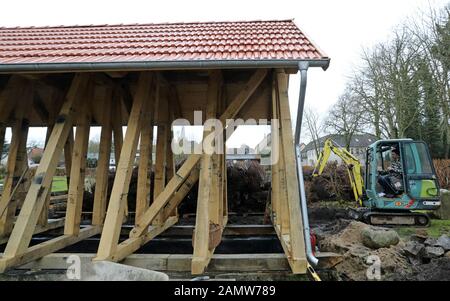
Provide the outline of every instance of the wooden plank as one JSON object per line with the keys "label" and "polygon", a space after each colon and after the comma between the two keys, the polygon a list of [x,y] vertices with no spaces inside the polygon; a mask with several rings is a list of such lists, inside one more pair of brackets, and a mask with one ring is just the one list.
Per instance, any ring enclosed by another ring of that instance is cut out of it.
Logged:
{"label": "wooden plank", "polygon": [[69,187],[66,212],[65,235],[78,235],[80,230],[81,214],[83,201],[86,165],[90,128],[91,115],[88,109],[88,104],[93,95],[91,86],[90,92],[87,96],[86,101],[81,103],[78,116],[78,123],[75,134],[75,140],[72,160],[72,164]]}
{"label": "wooden plank", "polygon": [[[194,249],[192,264],[192,274],[202,274],[209,259],[209,255],[213,253],[209,251],[210,229],[210,224],[219,224],[219,198],[217,166],[217,155],[211,155],[213,149],[202,155],[199,184],[194,241],[193,243]],[[209,76],[206,116],[206,120],[217,118],[217,109],[220,91],[220,85],[221,75],[220,71],[211,71]],[[213,133],[212,130],[204,129],[203,134],[203,140]],[[214,140],[210,146],[214,148]]]}
{"label": "wooden plank", "polygon": [[151,178],[151,173],[153,162],[152,158],[153,146],[153,131],[154,97],[151,97],[150,101],[146,105],[146,111],[142,123],[140,142],[140,151],[137,189],[136,206],[135,221],[139,219],[148,207],[150,200]]}
{"label": "wooden plank", "polygon": [[[171,146],[168,144],[167,137],[169,129],[168,128],[168,118],[169,114],[168,109],[168,105],[166,99],[163,99],[159,89],[159,81],[158,81],[156,97],[155,119],[158,123],[155,159],[154,182],[153,199],[155,200],[164,189],[166,185],[166,181],[167,177],[166,172],[167,148]],[[152,223],[155,225],[162,225],[164,217],[161,212]]]}
{"label": "wooden plank", "polygon": [[73,128],[70,128],[69,132],[68,137],[64,146],[64,154],[65,170],[68,184],[70,182],[70,178],[72,162],[72,157],[74,145],[74,135]]}
{"label": "wooden plank", "polygon": [[72,125],[73,115],[80,93],[84,93],[88,82],[88,76],[79,74],[75,76],[67,95],[65,102],[61,110],[55,126],[53,130],[47,147],[44,153],[21,210],[5,250],[4,255],[4,259],[13,258],[25,252],[29,244],[47,195],[50,191],[52,182],[56,169],[58,161],[69,132]]}
{"label": "wooden plank", "polygon": [[101,136],[100,135],[99,157],[96,172],[96,181],[93,210],[92,221],[92,225],[102,225],[106,214],[107,196],[108,188],[109,168],[112,140],[112,112],[111,108],[112,92],[111,87],[103,87],[104,111],[103,109]]}
{"label": "wooden plank", "polygon": [[[302,215],[301,216],[299,190],[297,178],[296,165],[294,164],[285,164],[286,181],[289,213],[290,232],[291,258],[294,262],[298,261],[298,265],[293,268],[293,273],[303,273],[305,268],[304,261],[306,257],[305,250],[305,244],[303,232]],[[288,90],[288,75],[284,73],[278,72],[277,75],[278,88],[281,125],[281,138],[283,151],[282,156],[284,156],[284,162],[295,162],[295,155],[291,120],[289,107]]]}
{"label": "wooden plank", "polygon": [[[58,113],[60,109],[60,104],[61,100],[63,100],[59,93],[53,89],[48,97],[50,98],[51,105],[51,109],[47,113],[48,118],[46,121],[47,125],[47,129],[45,141],[45,147],[47,147],[49,139],[55,123]],[[44,227],[48,224],[48,217],[50,202],[50,192],[45,201],[41,214],[39,218],[38,224]]]}
{"label": "wooden plank", "polygon": [[[276,253],[266,253],[264,254],[214,254],[208,269],[208,273],[221,272],[240,272],[244,273],[253,272],[286,272],[290,269],[289,264],[284,254]],[[121,263],[127,265],[135,267],[164,272],[190,272],[190,263],[193,255],[188,254],[133,254],[125,258]],[[24,270],[66,270],[71,264],[67,262],[67,258],[73,254],[63,253],[54,253],[45,256],[41,259],[18,267],[17,269]],[[89,264],[96,254],[82,253],[78,253],[82,264]],[[331,257],[339,257],[339,254],[327,253],[318,253],[317,256],[321,258],[320,263]]]}
{"label": "wooden plank", "polygon": [[27,118],[28,114],[27,108],[31,104],[33,95],[33,86],[29,87],[30,86],[23,86],[22,89],[15,97],[16,102],[18,102],[14,112],[14,123],[12,129],[12,135],[6,170],[6,176],[4,182],[3,190],[0,201],[0,238],[8,235],[12,232],[13,221],[19,200],[14,196],[12,196],[12,191],[16,185],[21,185],[21,183],[17,183],[17,181],[28,167],[28,161],[26,151],[26,145],[29,127]]}
{"label": "wooden plank", "polygon": [[[123,145],[123,139],[122,116],[122,97],[123,97],[121,89],[117,84],[113,90],[113,103],[115,115],[112,121],[113,131],[115,160],[116,170],[117,172],[117,167],[120,159],[120,155]],[[126,221],[128,217],[128,198],[125,202],[125,207],[123,216],[123,220]]]}
{"label": "wooden plank", "polygon": [[[50,230],[54,230],[59,228],[64,227],[65,222],[65,218],[61,218],[59,219],[49,220],[48,224],[45,226],[44,227],[39,225],[35,228],[34,235],[42,233]],[[5,238],[0,239],[0,245],[1,245],[8,242],[9,237],[5,237]]]}
{"label": "wooden plank", "polygon": [[143,72],[140,76],[138,85],[138,89],[135,95],[133,104],[129,119],[126,133],[117,168],[106,217],[98,251],[98,258],[108,258],[116,251],[125,208],[126,201],[133,168],[133,164],[135,159],[141,126],[141,122],[145,103],[148,99],[150,92],[151,83],[153,79],[153,73]]}
{"label": "wooden plank", "polygon": [[6,127],[1,124],[0,125],[0,161],[3,155],[4,142],[5,142]]}
{"label": "wooden plank", "polygon": [[11,257],[7,256],[6,251],[0,261],[0,273],[2,273],[6,270],[12,267],[17,266],[23,265],[32,261],[40,258],[48,254],[64,248],[68,246],[98,234],[101,232],[101,227],[97,226],[90,226],[81,230],[78,236],[68,235],[64,235],[28,248],[21,256]]}
{"label": "wooden plank", "polygon": [[[279,157],[275,162],[272,156],[271,175],[272,173],[271,191],[272,213],[272,217],[274,225],[281,225],[280,184],[279,172],[280,164]],[[278,104],[278,100],[277,83],[274,77],[272,84],[272,119],[274,120],[271,124],[271,138],[272,150],[274,146],[278,148],[280,144],[279,134],[280,132],[279,123]],[[271,155],[274,156],[275,155],[272,151]]]}
{"label": "wooden plank", "polygon": [[[183,179],[182,180],[177,177],[172,178],[164,190],[144,214],[130,234],[130,237],[137,237],[143,234],[154,218],[157,213],[166,205],[170,198],[176,191],[186,178],[187,176],[198,162],[200,160],[201,156],[197,154],[191,154],[180,168],[176,175]],[[245,104],[262,81],[267,73],[267,69],[260,69],[254,73],[248,82],[245,89],[239,93],[232,101],[230,105],[237,111],[227,109],[221,116],[220,119],[224,125],[227,119],[233,118],[238,114],[238,110]]]}
{"label": "wooden plank", "polygon": [[178,206],[183,200],[197,182],[199,178],[199,171],[198,169],[194,169],[186,180],[178,190],[172,197],[164,209],[164,216],[169,216]]}
{"label": "wooden plank", "polygon": [[130,254],[135,252],[141,247],[160,234],[178,222],[178,217],[170,217],[161,225],[155,226],[151,226],[148,231],[144,236],[127,240],[119,244],[115,253],[109,257],[100,259],[98,257],[93,260],[108,260],[118,262],[124,259]]}
{"label": "wooden plank", "polygon": [[179,188],[186,180],[200,159],[201,155],[194,154],[189,157],[176,173],[176,174],[169,182],[166,187],[154,201],[147,211],[144,214],[130,233],[130,238],[134,238],[138,237],[142,235],[146,232],[148,227],[153,221],[159,212],[164,209],[165,205],[170,201],[170,199],[176,192]]}

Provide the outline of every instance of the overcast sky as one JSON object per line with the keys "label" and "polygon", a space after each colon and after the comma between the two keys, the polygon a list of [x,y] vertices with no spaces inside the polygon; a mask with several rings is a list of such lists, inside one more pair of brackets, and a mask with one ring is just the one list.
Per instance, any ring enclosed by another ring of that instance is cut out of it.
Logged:
{"label": "overcast sky", "polygon": [[[410,16],[414,16],[420,10],[427,10],[429,6],[443,7],[449,0],[292,0],[251,1],[247,0],[207,1],[199,0],[181,1],[95,0],[57,1],[46,0],[34,1],[2,1],[0,12],[0,26],[28,26],[138,23],[206,21],[219,21],[277,19],[294,19],[296,23],[331,59],[330,68],[325,73],[320,69],[310,71],[306,104],[317,109],[321,114],[325,114],[343,91],[346,79],[353,67],[359,63],[361,50],[387,38],[394,27]],[[240,130],[231,142],[238,145],[243,142],[253,146],[262,139],[263,132],[255,135],[254,129]],[[295,108],[297,103],[299,80],[297,76],[292,76],[290,86],[291,107]],[[30,131],[30,140],[42,135],[42,131]]]}

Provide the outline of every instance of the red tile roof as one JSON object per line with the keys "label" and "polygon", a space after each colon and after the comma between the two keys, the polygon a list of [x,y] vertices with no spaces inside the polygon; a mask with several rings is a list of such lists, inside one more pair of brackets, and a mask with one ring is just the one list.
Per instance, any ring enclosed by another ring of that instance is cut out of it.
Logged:
{"label": "red tile roof", "polygon": [[318,60],[327,59],[326,55],[317,48],[291,20],[278,21],[218,22],[158,24],[83,26],[58,27],[0,28],[0,64],[57,63],[101,63],[165,61],[169,62],[188,61],[297,60]]}

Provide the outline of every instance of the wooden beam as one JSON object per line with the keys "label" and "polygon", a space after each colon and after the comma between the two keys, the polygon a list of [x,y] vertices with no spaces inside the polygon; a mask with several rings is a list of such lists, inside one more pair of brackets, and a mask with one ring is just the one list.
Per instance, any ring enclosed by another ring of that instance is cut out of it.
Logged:
{"label": "wooden beam", "polygon": [[68,184],[70,182],[70,178],[72,162],[72,157],[74,145],[74,134],[72,126],[69,130],[68,137],[64,146],[65,170],[67,181]]}
{"label": "wooden beam", "polygon": [[83,201],[86,165],[87,153],[88,149],[91,115],[88,110],[88,106],[93,95],[92,84],[85,101],[80,104],[80,108],[78,112],[78,124],[76,128],[74,146],[72,158],[72,164],[69,187],[66,214],[66,220],[64,234],[77,236],[80,230],[81,214]]}
{"label": "wooden beam", "polygon": [[305,243],[304,239],[302,217],[300,207],[300,198],[299,191],[296,168],[296,164],[287,164],[287,162],[296,162],[294,149],[294,145],[288,95],[288,82],[289,76],[282,72],[277,72],[277,76],[279,99],[280,116],[281,126],[281,139],[283,151],[282,155],[285,163],[287,199],[289,214],[289,224],[290,228],[289,243],[291,251],[290,258],[291,266],[294,273],[305,273],[307,268],[306,264]]}
{"label": "wooden beam", "polygon": [[[61,100],[63,100],[58,91],[53,89],[47,97],[49,98],[51,105],[51,109],[48,113],[46,122],[48,126],[47,127],[45,142],[45,147],[47,147],[49,139],[55,123],[58,113],[60,109],[60,104]],[[38,223],[40,226],[45,227],[48,222],[48,215],[50,203],[50,197],[51,193],[49,193],[45,201]]]}
{"label": "wooden beam", "polygon": [[169,202],[167,204],[164,209],[164,216],[169,217],[172,213],[179,205],[191,190],[193,187],[197,182],[199,178],[199,170],[196,168],[194,168],[187,179],[185,181],[177,191],[171,198]]}
{"label": "wooden beam", "polygon": [[130,233],[130,237],[134,238],[138,237],[142,235],[146,232],[148,227],[153,221],[156,217],[158,213],[162,210],[179,188],[186,180],[200,159],[201,155],[194,154],[190,155],[183,165],[179,169],[176,174],[169,182],[166,187],[154,201],[147,211],[144,214],[137,222],[137,224]]}
{"label": "wooden beam", "polygon": [[[176,173],[176,177],[171,179],[164,190],[149,208],[138,222],[138,223],[130,233],[130,237],[137,237],[142,235],[153,220],[158,212],[166,205],[170,198],[184,181],[200,159],[202,155],[195,154],[191,154]],[[267,74],[267,69],[260,69],[254,73],[248,82],[244,90],[243,90],[234,98],[225,112],[221,115],[220,119],[224,125],[227,119],[234,118],[238,113],[238,111],[248,100]],[[230,110],[230,106],[237,111]]]}
{"label": "wooden beam", "polygon": [[[157,94],[155,114],[155,121],[156,119],[158,124],[157,131],[157,137],[155,159],[154,182],[153,199],[154,197],[154,201],[164,189],[166,185],[166,172],[167,148],[170,147],[167,143],[168,128],[168,105],[166,99],[162,99],[159,89],[159,82],[158,80],[157,90]],[[155,220],[153,221],[154,225],[162,225],[164,221],[162,213],[157,216]]]}
{"label": "wooden beam", "polygon": [[68,235],[64,235],[39,244],[31,247],[26,250],[19,256],[12,257],[6,256],[6,252],[0,261],[0,273],[2,273],[9,268],[25,264],[61,249],[70,245],[72,245],[85,239],[91,237],[100,233],[102,229],[98,226],[89,226],[81,230],[78,236]]}
{"label": "wooden beam", "polygon": [[[209,248],[210,244],[210,224],[219,224],[217,213],[219,208],[217,170],[217,160],[213,163],[213,155],[205,153],[202,157],[199,181],[199,186],[194,241],[193,243],[194,249],[192,264],[192,274],[201,274],[204,270],[209,262],[211,253]],[[220,87],[220,80],[221,76],[220,71],[211,71],[208,86],[207,106],[206,115],[206,120],[217,118],[217,109]],[[203,133],[203,139],[212,134],[212,131],[205,129]],[[214,147],[214,143],[210,146]]]}
{"label": "wooden beam", "polygon": [[16,95],[15,100],[17,103],[14,113],[14,123],[12,129],[12,137],[9,152],[6,176],[4,182],[3,190],[0,201],[0,238],[9,235],[12,230],[13,221],[19,200],[14,196],[12,194],[14,187],[22,184],[17,182],[18,180],[28,167],[28,163],[26,151],[26,145],[28,134],[28,120],[26,120],[28,113],[27,109],[32,102],[33,92],[33,85],[30,86],[23,86],[19,94]]}
{"label": "wooden beam", "polygon": [[[126,258],[130,254],[134,253],[136,251],[141,247],[160,234],[178,222],[178,217],[170,217],[161,225],[155,226],[151,226],[144,236],[136,238],[129,239],[119,244],[115,253],[108,258],[102,259],[103,260],[108,260],[118,262]],[[99,260],[97,257],[93,260]]]}
{"label": "wooden beam", "polygon": [[111,110],[112,91],[112,87],[103,87],[103,93],[104,107],[102,119],[102,125],[99,150],[99,157],[96,172],[96,181],[93,210],[92,223],[94,225],[102,225],[106,214],[107,195],[108,189],[109,166],[112,142],[112,108]]}
{"label": "wooden beam", "polygon": [[152,166],[153,162],[152,158],[153,146],[153,127],[154,104],[156,92],[146,105],[144,117],[143,117],[141,126],[140,151],[138,175],[137,192],[136,202],[135,223],[148,208],[150,200],[151,176]]}
{"label": "wooden beam", "polygon": [[0,264],[25,253],[32,236],[47,195],[50,191],[52,182],[56,169],[59,158],[71,127],[72,127],[73,113],[77,104],[76,101],[85,90],[88,82],[88,76],[77,74],[73,80],[65,101],[53,130],[47,147],[45,150],[39,166],[26,197],[20,213],[18,217],[2,258]]}
{"label": "wooden beam", "polygon": [[98,251],[98,258],[108,258],[116,251],[125,208],[126,201],[134,163],[141,126],[144,105],[147,100],[150,93],[150,89],[153,78],[153,74],[148,72],[142,72],[140,75],[138,86],[130,116],[122,150],[121,151],[120,158],[115,177],[103,230]]}
{"label": "wooden beam", "polygon": [[[123,145],[123,139],[122,116],[122,93],[121,88],[117,85],[115,85],[113,91],[113,101],[112,106],[113,104],[114,118],[112,120],[114,147],[115,160],[116,170],[117,172],[117,167],[120,159],[120,155]],[[128,216],[128,198],[125,202],[125,207],[124,211],[123,220],[126,221]]]}

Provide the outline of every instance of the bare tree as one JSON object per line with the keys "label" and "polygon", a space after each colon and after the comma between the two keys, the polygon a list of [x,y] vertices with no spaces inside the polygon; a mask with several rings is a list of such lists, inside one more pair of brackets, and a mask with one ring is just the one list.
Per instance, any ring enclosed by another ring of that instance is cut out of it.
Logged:
{"label": "bare tree", "polygon": [[362,131],[363,120],[361,111],[358,106],[357,99],[352,95],[350,90],[346,90],[344,94],[339,98],[337,102],[332,108],[329,112],[325,124],[326,128],[329,132],[337,134],[344,136],[345,143],[345,147],[349,150],[350,145],[353,135]]}
{"label": "bare tree", "polygon": [[320,152],[320,148],[319,139],[324,130],[324,126],[320,119],[318,112],[314,109],[310,107],[307,107],[304,112],[305,120],[307,128],[307,133],[309,137],[313,143],[315,152],[317,157],[318,157]]}

